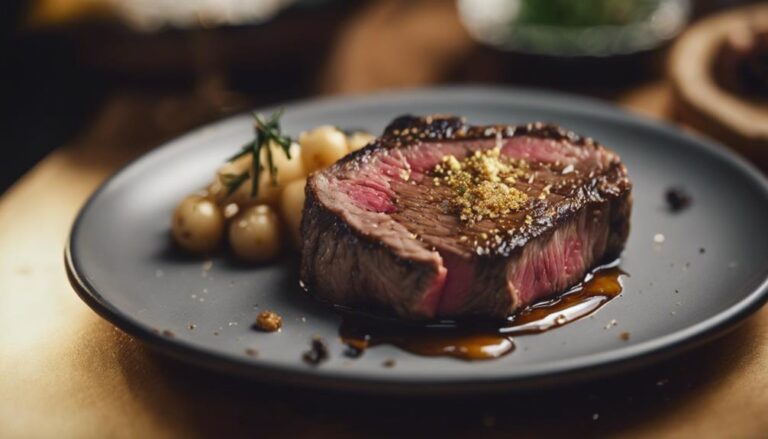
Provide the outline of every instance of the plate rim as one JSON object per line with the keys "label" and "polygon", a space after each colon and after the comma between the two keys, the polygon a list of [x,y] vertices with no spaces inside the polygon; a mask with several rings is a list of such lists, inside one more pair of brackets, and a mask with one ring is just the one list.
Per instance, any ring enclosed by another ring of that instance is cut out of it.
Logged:
{"label": "plate rim", "polygon": [[[768,273],[752,291],[739,301],[704,320],[674,332],[636,344],[605,352],[600,352],[552,362],[552,367],[523,374],[499,376],[500,372],[483,376],[455,378],[351,376],[341,371],[325,371],[318,374],[316,367],[275,365],[202,349],[180,339],[165,337],[139,322],[102,297],[94,286],[84,277],[72,249],[83,218],[96,199],[110,184],[140,161],[149,160],[158,155],[170,153],[174,144],[184,144],[185,140],[244,116],[239,113],[203,125],[171,139],[128,162],[100,184],[80,209],[72,225],[64,250],[64,263],[69,282],[80,298],[101,317],[155,350],[192,364],[261,381],[270,381],[336,390],[346,390],[396,394],[457,394],[531,389],[587,380],[595,377],[613,375],[661,361],[701,345],[733,329],[768,301]],[[551,106],[568,109],[578,114],[629,124],[653,131],[660,131],[665,135],[700,149],[735,167],[768,197],[768,180],[751,163],[715,142],[695,133],[683,132],[666,121],[656,120],[594,98],[527,87],[506,87],[472,84],[396,89],[368,93],[289,101],[283,104],[259,108],[254,111],[270,111],[277,108],[342,106],[374,100],[402,100],[405,96],[492,95],[512,98],[516,96],[545,97]]]}

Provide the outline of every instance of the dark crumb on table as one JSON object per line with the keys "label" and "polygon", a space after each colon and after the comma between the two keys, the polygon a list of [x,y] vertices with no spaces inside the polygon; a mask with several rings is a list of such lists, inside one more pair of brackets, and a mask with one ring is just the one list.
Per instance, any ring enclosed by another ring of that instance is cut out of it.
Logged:
{"label": "dark crumb on table", "polygon": [[316,336],[311,340],[310,350],[305,352],[302,356],[303,361],[311,365],[315,366],[328,359],[329,353],[327,346],[325,342],[322,338]]}
{"label": "dark crumb on table", "polygon": [[254,325],[255,328],[265,332],[274,332],[280,329],[282,325],[282,320],[281,316],[274,312],[270,311],[262,311],[257,317],[257,319]]}
{"label": "dark crumb on table", "polygon": [[196,325],[194,324],[189,324],[188,327],[189,330],[193,330],[196,329]]}
{"label": "dark crumb on table", "polygon": [[175,337],[175,333],[169,330],[163,330],[162,333],[163,336],[171,338]]}
{"label": "dark crumb on table", "polygon": [[671,188],[666,191],[665,195],[665,199],[669,208],[673,212],[678,212],[688,207],[691,202],[691,198],[683,189],[679,188]]}
{"label": "dark crumb on table", "polygon": [[680,290],[676,289],[673,291],[677,294],[680,292],[678,291]]}
{"label": "dark crumb on table", "polygon": [[628,332],[622,332],[619,336],[619,338],[623,341],[628,341],[630,338],[630,333]]}
{"label": "dark crumb on table", "polygon": [[706,251],[704,247],[700,247],[702,248],[699,248],[699,252],[700,254],[704,254]]}
{"label": "dark crumb on table", "polygon": [[387,368],[391,368],[395,367],[396,363],[394,359],[386,359],[382,364],[382,366]]}
{"label": "dark crumb on table", "polygon": [[246,355],[253,357],[254,357],[258,356],[258,352],[256,349],[250,348],[246,348],[245,351]]}

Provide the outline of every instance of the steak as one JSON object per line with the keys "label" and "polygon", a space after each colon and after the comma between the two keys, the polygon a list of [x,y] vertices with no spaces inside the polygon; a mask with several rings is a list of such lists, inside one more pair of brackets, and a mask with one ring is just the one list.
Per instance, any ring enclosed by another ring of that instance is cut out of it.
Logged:
{"label": "steak", "polygon": [[[316,298],[338,305],[397,316],[409,320],[456,319],[501,319],[538,300],[562,292],[581,281],[589,270],[620,255],[628,235],[631,204],[631,184],[617,154],[594,141],[550,124],[471,126],[459,117],[437,115],[424,117],[404,116],[395,119],[374,142],[309,177],[301,227],[303,242],[300,276],[305,289]],[[466,185],[455,178],[462,163],[483,163],[487,156],[504,164],[513,172],[501,183],[493,183],[481,198],[465,198],[479,186],[477,178]]]}

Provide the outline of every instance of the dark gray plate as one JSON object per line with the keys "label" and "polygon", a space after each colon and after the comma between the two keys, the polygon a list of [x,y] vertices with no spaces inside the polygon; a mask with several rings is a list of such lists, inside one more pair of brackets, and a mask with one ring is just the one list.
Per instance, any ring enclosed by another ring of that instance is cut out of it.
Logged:
{"label": "dark gray plate", "polygon": [[[84,207],[73,228],[65,259],[72,283],[84,301],[110,322],[166,353],[205,366],[261,379],[337,388],[417,392],[498,390],[560,383],[618,371],[664,358],[722,333],[762,305],[768,292],[768,183],[753,167],[714,144],[595,101],[537,91],[477,87],[427,89],[287,104],[282,126],[291,136],[318,124],[359,127],[378,133],[391,118],[404,113],[452,113],[465,115],[471,123],[522,123],[530,121],[551,121],[598,139],[620,153],[634,183],[635,204],[632,216],[632,230],[621,266],[628,274],[624,293],[593,316],[543,334],[516,338],[517,351],[499,360],[473,363],[447,358],[428,358],[411,355],[389,346],[375,347],[356,360],[345,359],[337,334],[340,317],[307,299],[298,288],[294,261],[258,268],[238,267],[223,256],[214,258],[210,270],[204,270],[204,261],[182,258],[170,249],[167,229],[172,208],[183,196],[204,186],[218,165],[252,135],[250,117],[244,114],[198,129],[140,158],[109,180]],[[332,358],[317,368],[300,361],[311,336],[318,334],[329,342]],[[249,329],[258,309],[273,309],[285,317],[281,333],[263,334]],[[694,198],[690,208],[675,215],[665,209],[664,192],[670,186],[684,186]],[[660,232],[666,240],[655,246],[653,237]],[[381,362],[396,359],[396,367],[384,368]],[[620,332],[630,332],[630,341],[620,341]],[[258,357],[246,355],[246,348],[258,349]]]}

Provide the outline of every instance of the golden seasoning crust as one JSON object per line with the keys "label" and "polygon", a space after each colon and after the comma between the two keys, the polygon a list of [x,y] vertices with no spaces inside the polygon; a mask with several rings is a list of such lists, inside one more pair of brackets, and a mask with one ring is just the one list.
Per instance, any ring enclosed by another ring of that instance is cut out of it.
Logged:
{"label": "golden seasoning crust", "polygon": [[282,325],[282,320],[281,316],[274,312],[270,311],[264,311],[259,314],[255,323],[255,326],[259,329],[266,332],[274,332],[280,329]]}
{"label": "golden seasoning crust", "polygon": [[457,213],[462,222],[473,224],[487,218],[494,219],[525,207],[529,198],[527,194],[513,186],[519,179],[528,179],[530,172],[528,163],[523,160],[515,160],[501,154],[501,149],[497,147],[483,151],[477,151],[460,161],[454,155],[446,155],[433,170],[433,182],[435,186],[445,185],[451,189],[449,201],[451,209]]}

